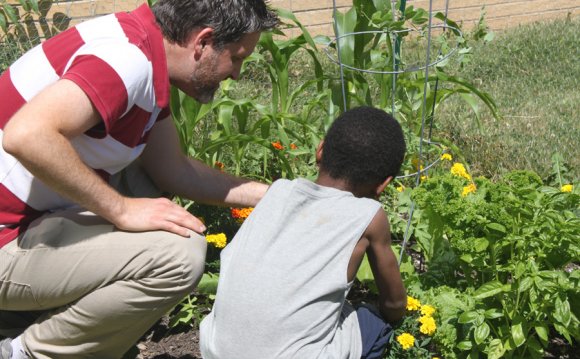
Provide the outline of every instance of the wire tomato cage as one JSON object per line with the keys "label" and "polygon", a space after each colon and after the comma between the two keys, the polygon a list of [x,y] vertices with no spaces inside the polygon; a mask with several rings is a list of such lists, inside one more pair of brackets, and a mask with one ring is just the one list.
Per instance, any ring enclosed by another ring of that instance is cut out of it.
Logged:
{"label": "wire tomato cage", "polygon": [[[419,142],[417,171],[406,175],[397,176],[396,179],[415,178],[415,186],[419,185],[421,177],[439,162],[441,161],[441,156],[449,151],[442,144],[432,141],[431,137],[436,101],[432,103],[430,127],[427,135],[425,135],[427,104],[427,93],[429,78],[429,69],[445,61],[458,52],[458,44],[443,55],[442,49],[438,49],[438,54],[435,60],[431,60],[432,40],[432,34],[434,30],[439,30],[444,32],[451,31],[459,36],[463,35],[460,29],[447,23],[447,18],[450,0],[446,0],[444,13],[443,24],[433,24],[433,0],[429,0],[428,21],[427,26],[421,29],[411,28],[392,30],[375,30],[352,32],[339,34],[337,22],[337,11],[336,0],[333,0],[333,19],[334,37],[326,43],[323,49],[330,61],[338,65],[340,69],[340,78],[342,90],[343,106],[345,112],[347,108],[346,85],[344,75],[345,69],[362,73],[385,75],[392,75],[391,108],[391,114],[396,119],[395,97],[397,86],[397,75],[410,72],[424,71],[424,86],[423,91],[421,124]],[[345,63],[341,57],[341,40],[351,37],[362,36],[366,35],[383,36],[390,41],[393,52],[391,70],[385,69],[359,68]],[[401,37],[417,31],[426,32],[427,42],[425,60],[421,65],[406,67],[400,61],[400,55]],[[402,261],[404,252],[410,236],[410,227],[416,203],[412,201],[409,211],[399,258],[399,266]],[[439,147],[440,153],[435,160],[422,167],[423,145]],[[400,16],[404,15],[407,0],[401,0],[398,12]],[[393,16],[393,20],[397,20],[395,8],[396,1],[391,1],[391,8]],[[439,82],[437,77],[434,88],[434,96],[436,99]],[[336,55],[331,54],[331,49],[335,49]]]}

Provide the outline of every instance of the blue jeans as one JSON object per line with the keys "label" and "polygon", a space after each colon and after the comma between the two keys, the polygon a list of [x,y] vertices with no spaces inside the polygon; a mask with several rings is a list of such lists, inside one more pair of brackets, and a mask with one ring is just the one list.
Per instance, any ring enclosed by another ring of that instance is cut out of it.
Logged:
{"label": "blue jeans", "polygon": [[381,316],[376,309],[368,305],[364,304],[356,308],[356,311],[362,338],[362,352],[361,359],[381,359],[386,348],[393,333],[393,329]]}

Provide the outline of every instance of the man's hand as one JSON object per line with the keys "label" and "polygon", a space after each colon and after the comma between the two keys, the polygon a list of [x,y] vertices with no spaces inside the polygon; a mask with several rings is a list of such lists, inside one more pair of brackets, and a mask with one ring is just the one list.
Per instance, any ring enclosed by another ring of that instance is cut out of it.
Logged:
{"label": "man's hand", "polygon": [[127,231],[144,231],[161,230],[171,232],[189,238],[191,230],[201,234],[206,228],[202,222],[182,207],[166,198],[129,198],[125,197],[123,203],[121,214],[118,218],[113,219],[113,222],[119,229]]}

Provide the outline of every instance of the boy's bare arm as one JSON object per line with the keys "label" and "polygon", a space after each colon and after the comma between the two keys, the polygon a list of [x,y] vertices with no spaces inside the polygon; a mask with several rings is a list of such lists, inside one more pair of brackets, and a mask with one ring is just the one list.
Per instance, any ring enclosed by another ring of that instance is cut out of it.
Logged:
{"label": "boy's bare arm", "polygon": [[386,321],[390,323],[394,323],[400,320],[404,316],[406,304],[406,291],[403,284],[396,257],[391,247],[391,239],[388,219],[383,209],[380,209],[373,219],[365,232],[365,236],[369,241],[369,246],[367,250],[368,257],[379,292],[379,310]]}

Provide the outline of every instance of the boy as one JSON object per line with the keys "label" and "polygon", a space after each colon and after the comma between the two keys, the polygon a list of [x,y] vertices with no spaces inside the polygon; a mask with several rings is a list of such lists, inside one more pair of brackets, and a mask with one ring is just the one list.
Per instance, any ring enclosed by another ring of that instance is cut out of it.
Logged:
{"label": "boy", "polygon": [[[233,240],[221,253],[221,269],[217,295],[213,310],[200,324],[201,351],[204,358],[237,359],[247,358],[256,359],[293,358],[299,359],[362,358],[380,358],[392,333],[390,324],[402,319],[406,304],[406,295],[395,256],[391,248],[388,219],[380,203],[375,200],[399,171],[405,152],[404,138],[399,124],[384,111],[368,107],[359,107],[346,112],[335,120],[322,143],[317,148],[316,157],[319,164],[319,175],[315,183],[302,179],[276,181],[246,220]],[[366,251],[379,289],[379,309],[382,319],[369,307],[352,308],[344,302]]]}

